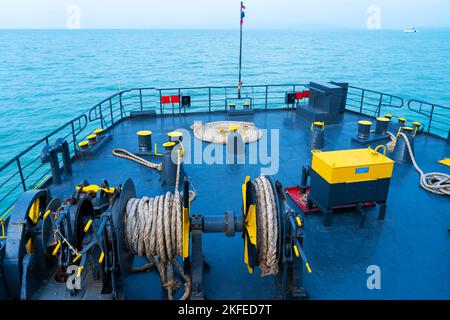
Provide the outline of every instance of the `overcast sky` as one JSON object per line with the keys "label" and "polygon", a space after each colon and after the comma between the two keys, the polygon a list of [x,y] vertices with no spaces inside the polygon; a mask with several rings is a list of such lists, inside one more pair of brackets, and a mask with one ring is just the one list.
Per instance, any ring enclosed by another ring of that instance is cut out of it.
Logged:
{"label": "overcast sky", "polygon": [[[81,28],[234,28],[239,25],[239,0],[100,0],[0,0],[0,28],[52,28],[63,29],[67,27],[69,15],[67,8],[74,5],[81,9],[80,20]],[[381,29],[396,29],[408,26],[425,27],[450,27],[450,0],[444,0],[280,0],[244,0],[247,7],[246,28],[279,28],[326,27],[366,28],[369,15],[367,10],[370,5],[377,5],[380,9]]]}

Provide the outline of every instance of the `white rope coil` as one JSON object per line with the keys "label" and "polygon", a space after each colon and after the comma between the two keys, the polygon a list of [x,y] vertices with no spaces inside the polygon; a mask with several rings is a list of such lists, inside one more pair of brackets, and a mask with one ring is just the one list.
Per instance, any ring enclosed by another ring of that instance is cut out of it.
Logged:
{"label": "white rope coil", "polygon": [[262,136],[262,132],[256,127],[254,123],[249,122],[229,121],[221,121],[217,122],[212,122],[204,124],[194,124],[191,128],[193,131],[196,138],[203,141],[212,143],[217,144],[227,144],[227,137],[229,133],[229,128],[232,126],[238,126],[237,132],[241,134],[245,144],[250,143],[260,140]]}
{"label": "white rope coil", "polygon": [[173,294],[181,285],[174,279],[174,267],[185,282],[185,291],[180,300],[186,299],[190,293],[190,278],[184,273],[182,268],[175,257],[182,255],[182,235],[181,194],[175,195],[169,192],[164,195],[153,198],[144,197],[140,199],[130,199],[127,204],[126,208],[125,223],[125,237],[127,249],[132,253],[138,256],[145,256],[149,262],[146,266],[132,270],[137,271],[149,270],[155,265],[160,273],[161,280],[168,293],[169,299],[173,300]]}
{"label": "white rope coil", "polygon": [[149,263],[142,267],[133,269],[133,271],[138,272],[149,270],[154,266],[157,267],[163,286],[167,291],[169,300],[173,300],[173,293],[180,288],[180,283],[175,280],[174,272],[174,268],[183,279],[185,290],[180,300],[185,300],[189,297],[191,289],[191,280],[189,276],[185,274],[176,257],[182,255],[183,244],[181,195],[178,190],[179,184],[181,159],[180,154],[178,150],[178,162],[176,180],[175,194],[168,192],[164,195],[153,198],[144,197],[140,199],[130,199],[127,204],[125,218],[125,238],[127,249],[132,253],[139,256],[144,256],[148,259]]}
{"label": "white rope coil", "polygon": [[162,171],[162,164],[159,164],[153,163],[142,158],[124,149],[116,149],[112,151],[112,154],[117,157],[133,161],[148,167],[152,169],[154,169],[158,171]]}
{"label": "white rope coil", "polygon": [[261,273],[262,276],[277,275],[279,271],[278,250],[278,209],[276,204],[274,191],[270,182],[266,177],[262,176],[252,181],[257,201],[256,208],[257,206],[257,237],[258,258],[260,263]]}
{"label": "white rope coil", "polygon": [[[443,173],[436,172],[430,173],[424,173],[418,165],[416,160],[412,149],[411,144],[406,134],[400,132],[399,135],[405,140],[407,148],[413,164],[416,170],[420,175],[420,186],[424,189],[435,194],[442,195],[450,195],[450,175]],[[388,144],[388,148],[390,152],[394,152],[398,139],[393,133],[387,132],[390,137],[392,141]]]}

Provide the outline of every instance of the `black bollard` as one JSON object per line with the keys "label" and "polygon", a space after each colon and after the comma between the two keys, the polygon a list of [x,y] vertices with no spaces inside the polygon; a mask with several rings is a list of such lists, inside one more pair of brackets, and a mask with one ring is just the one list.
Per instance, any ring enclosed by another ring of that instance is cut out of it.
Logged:
{"label": "black bollard", "polygon": [[245,142],[241,134],[238,130],[239,126],[235,125],[228,128],[228,133],[227,137],[226,148],[227,164],[235,164],[242,163],[242,157],[245,157]]}
{"label": "black bollard", "polygon": [[146,130],[141,131],[137,132],[139,150],[143,152],[147,152],[152,150],[152,131]]}
{"label": "black bollard", "polygon": [[53,147],[46,145],[42,150],[40,156],[41,164],[50,163],[52,175],[52,182],[57,185],[62,183],[61,174],[61,170],[59,166],[59,163],[57,153]]}
{"label": "black bollard", "polygon": [[94,130],[93,133],[97,135],[97,138],[102,138],[105,134],[105,133],[104,129],[99,128],[99,129]]}
{"label": "black bollard", "polygon": [[[162,170],[160,178],[161,187],[162,186],[169,188],[173,188],[176,184],[177,169],[178,163],[177,155],[173,154],[175,147],[179,148],[175,142],[167,142],[163,144],[165,151],[162,157]],[[184,172],[183,166],[184,165],[180,164],[180,171],[179,182],[183,181],[185,175]]]}
{"label": "black bollard", "polygon": [[[405,139],[402,135],[397,136],[397,141],[395,149],[393,153],[392,154],[392,158],[397,162],[401,164],[412,164],[412,160]],[[405,134],[411,146],[411,149],[414,155],[414,129],[410,127],[403,127],[402,130]]]}
{"label": "black bollard", "polygon": [[91,146],[96,144],[97,142],[97,136],[96,134],[92,134],[88,136],[87,137],[88,141]]}
{"label": "black bollard", "polygon": [[386,135],[386,134],[390,120],[388,118],[380,117],[376,119],[376,122],[375,135]]}
{"label": "black bollard", "polygon": [[311,150],[316,150],[323,149],[325,146],[324,131],[325,126],[324,122],[315,122],[311,124],[311,128],[310,143]]}
{"label": "black bollard", "polygon": [[62,154],[63,165],[64,173],[67,177],[72,175],[72,164],[70,154],[69,145],[67,141],[61,138],[55,141],[54,148],[55,151]]}
{"label": "black bollard", "polygon": [[175,142],[175,144],[181,143],[183,139],[182,138],[183,134],[182,133],[177,131],[172,131],[174,132],[169,132],[167,135],[169,139],[169,142]]}
{"label": "black bollard", "polygon": [[358,122],[359,126],[358,127],[358,132],[357,137],[362,140],[367,140],[369,139],[372,122],[364,120],[362,120]]}

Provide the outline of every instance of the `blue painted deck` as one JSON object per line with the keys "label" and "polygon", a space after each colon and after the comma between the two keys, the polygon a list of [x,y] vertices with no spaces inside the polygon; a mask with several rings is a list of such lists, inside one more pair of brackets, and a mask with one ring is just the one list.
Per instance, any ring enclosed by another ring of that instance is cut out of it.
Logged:
{"label": "blue painted deck", "polygon": [[[413,167],[408,165],[395,165],[385,221],[377,221],[377,209],[370,209],[364,229],[357,228],[361,216],[354,212],[343,213],[335,217],[333,227],[324,228],[321,215],[307,215],[305,225],[305,251],[309,258],[314,273],[304,275],[305,287],[312,299],[450,299],[450,236],[447,230],[450,226],[450,200],[446,197],[431,194],[419,188],[419,177]],[[104,177],[112,185],[122,184],[126,178],[132,178],[137,188],[138,196],[155,196],[161,194],[157,172],[129,161],[113,157],[111,151],[119,147],[133,151],[137,150],[136,131],[147,129],[153,131],[153,141],[160,145],[167,140],[166,133],[181,128],[188,129],[196,121],[204,122],[226,120],[225,114],[190,114],[183,116],[127,119],[112,128],[113,138],[95,158],[74,162],[74,178],[57,187],[50,186],[53,195],[65,198],[72,194],[75,186],[86,178],[90,183],[100,183]],[[204,251],[206,260],[211,266],[205,277],[205,291],[207,299],[276,299],[280,297],[276,278],[262,278],[257,274],[249,275],[243,261],[243,241],[239,234],[234,238],[210,234],[204,236]],[[239,214],[241,206],[241,185],[246,175],[256,178],[259,174],[259,165],[186,165],[185,169],[196,189],[198,196],[192,204],[192,213],[211,214],[223,214],[227,209]],[[301,166],[308,163],[309,151],[307,145],[310,124],[299,119],[293,110],[257,112],[253,117],[238,119],[255,122],[260,129],[280,129],[280,169],[275,178],[283,183],[285,187],[299,184]],[[437,171],[450,173],[449,169],[436,162],[450,154],[450,149],[442,139],[420,136],[415,142],[417,160],[425,172]],[[165,295],[156,272],[131,275],[125,282],[127,299],[164,299]],[[361,148],[350,143],[357,130],[357,122],[362,116],[347,112],[343,124],[326,126],[326,150]],[[366,286],[367,275],[366,270],[369,265],[378,265],[381,269],[381,290],[368,290]],[[48,296],[43,287],[42,297]]]}

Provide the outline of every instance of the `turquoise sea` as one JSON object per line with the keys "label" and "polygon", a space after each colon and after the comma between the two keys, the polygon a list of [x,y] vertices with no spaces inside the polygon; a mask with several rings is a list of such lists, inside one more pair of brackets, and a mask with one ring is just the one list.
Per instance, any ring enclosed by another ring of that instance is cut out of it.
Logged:
{"label": "turquoise sea", "polygon": [[[158,87],[218,85],[236,85],[237,79],[239,32],[235,30],[100,30],[59,31],[1,30],[0,38],[0,165],[39,138],[118,90],[141,86]],[[450,107],[450,30],[423,30],[415,34],[408,34],[401,31],[359,31],[245,30],[244,37],[243,78],[245,84],[303,83],[312,80],[343,80],[355,85],[398,95],[407,98],[417,98]]]}

